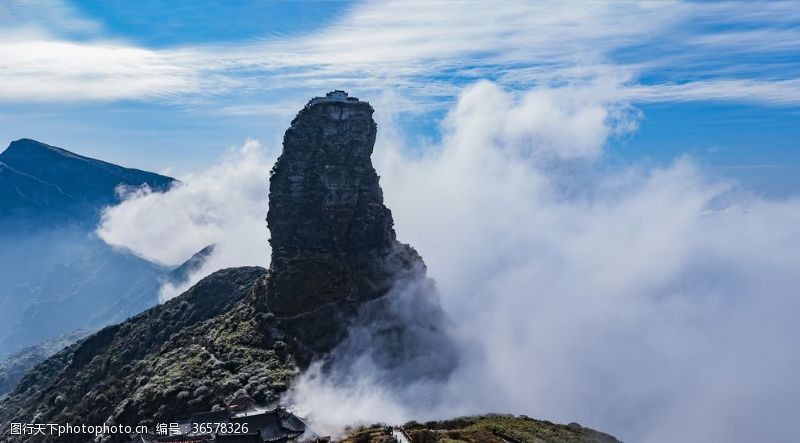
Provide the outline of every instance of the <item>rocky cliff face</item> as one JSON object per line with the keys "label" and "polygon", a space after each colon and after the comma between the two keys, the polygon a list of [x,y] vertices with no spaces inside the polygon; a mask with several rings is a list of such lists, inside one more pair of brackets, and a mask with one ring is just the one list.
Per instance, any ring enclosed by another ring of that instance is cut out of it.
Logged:
{"label": "rocky cliff face", "polygon": [[[341,339],[346,325],[361,305],[385,295],[400,277],[413,273],[424,274],[424,265],[416,251],[396,240],[391,212],[384,204],[378,176],[371,162],[377,127],[372,117],[374,109],[367,103],[335,90],[326,97],[314,99],[298,114],[285,134],[282,154],[273,169],[270,181],[268,224],[271,234],[272,258],[267,292],[270,309],[315,352],[325,352]],[[310,332],[307,324],[317,325]]]}

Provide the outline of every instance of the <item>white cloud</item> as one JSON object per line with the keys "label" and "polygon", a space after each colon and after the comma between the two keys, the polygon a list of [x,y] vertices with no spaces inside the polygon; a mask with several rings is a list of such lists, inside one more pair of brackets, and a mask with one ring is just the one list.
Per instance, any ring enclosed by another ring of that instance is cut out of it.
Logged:
{"label": "white cloud", "polygon": [[180,286],[166,285],[162,290],[162,301],[177,295],[206,275],[221,268],[249,265],[268,266],[270,253],[266,232],[266,218],[268,191],[268,173],[276,157],[274,153],[263,148],[256,141],[248,141],[239,150],[230,153],[215,166],[199,174],[182,177],[183,183],[165,193],[152,193],[145,190],[132,194],[123,204],[106,209],[98,230],[99,236],[109,244],[130,249],[148,260],[177,266],[205,246],[216,244],[214,252],[199,270],[192,275],[189,281]]}
{"label": "white cloud", "polygon": [[[468,344],[461,366],[448,382],[392,385],[382,372],[363,370],[353,384],[337,385],[316,373],[302,378],[288,401],[299,403],[326,430],[353,423],[353,417],[340,411],[357,411],[359,422],[397,422],[493,411],[523,414],[563,422],[574,421],[612,433],[627,441],[792,441],[793,417],[800,406],[797,378],[800,360],[795,344],[800,332],[793,317],[800,305],[796,289],[800,281],[800,200],[765,200],[710,178],[687,158],[661,169],[598,170],[555,166],[530,155],[516,132],[499,130],[486,102],[508,104],[501,115],[520,122],[542,119],[539,109],[551,107],[552,124],[574,132],[572,137],[552,137],[550,125],[531,124],[523,140],[550,139],[552,149],[562,152],[590,152],[574,145],[600,146],[615,129],[610,119],[602,132],[592,125],[573,127],[573,96],[567,90],[532,92],[519,101],[508,101],[493,85],[483,84],[467,89],[445,122],[442,145],[423,156],[413,154],[388,130],[380,133],[376,154],[387,203],[393,209],[399,237],[420,250],[441,290],[445,309],[457,323],[460,340]],[[425,393],[408,403],[409,392]]]}
{"label": "white cloud", "polygon": [[[564,422],[577,421],[633,441],[788,441],[799,396],[797,379],[800,357],[794,344],[800,334],[793,317],[800,305],[796,290],[800,273],[800,200],[765,200],[711,179],[687,158],[661,169],[599,170],[591,166],[609,137],[634,129],[637,116],[602,96],[607,83],[510,93],[487,81],[468,87],[442,124],[442,143],[419,151],[403,145],[403,135],[392,123],[393,115],[378,110],[380,132],[375,157],[388,205],[392,208],[400,239],[414,245],[423,255],[441,290],[444,307],[456,322],[459,340],[470,344],[458,370],[448,382],[401,386],[404,396],[379,373],[364,371],[345,390],[322,377],[303,377],[293,396],[325,430],[359,421],[401,421],[493,411],[523,414]],[[265,225],[267,173],[276,157],[251,142],[208,172],[183,178],[186,184],[165,194],[141,194],[108,211],[99,232],[104,239],[157,261],[176,264],[209,243],[218,243],[218,250],[191,282],[220,267],[268,263],[269,250]],[[405,402],[408,392],[423,392],[427,401]],[[165,287],[164,299],[185,288]]]}
{"label": "white cloud", "polygon": [[786,28],[800,19],[787,5],[762,6],[739,3],[630,2],[598,1],[584,4],[508,1],[498,5],[470,2],[382,2],[357,4],[330,25],[295,36],[236,44],[158,49],[141,48],[129,43],[109,41],[94,32],[92,38],[73,41],[58,37],[59,28],[73,29],[87,20],[72,12],[68,23],[42,27],[44,9],[17,2],[14,17],[23,17],[22,24],[9,23],[0,39],[0,101],[44,100],[48,101],[186,98],[238,97],[233,112],[264,112],[261,107],[247,101],[253,91],[272,93],[283,90],[321,91],[334,85],[374,95],[388,89],[398,90],[422,108],[454,99],[463,84],[491,77],[506,88],[526,90],[535,85],[557,86],[596,82],[600,78],[617,78],[619,92],[634,101],[717,100],[790,105],[800,103],[800,95],[790,82],[798,75],[798,64],[786,63],[785,52],[796,45],[796,32]]}
{"label": "white cloud", "polygon": [[107,100],[133,98],[154,98],[192,93],[212,93],[230,84],[229,80],[205,71],[205,54],[182,50],[160,51],[145,49],[123,43],[103,43],[73,42],[57,39],[42,33],[26,33],[24,37],[5,33],[0,36],[0,99],[11,101],[44,101]]}
{"label": "white cloud", "polygon": [[504,151],[514,150],[513,155],[528,155],[569,159],[598,157],[606,140],[613,132],[629,132],[636,129],[638,115],[634,112],[603,101],[599,92],[609,85],[605,83],[588,87],[569,89],[555,89],[539,88],[526,92],[518,98],[489,82],[480,82],[465,90],[450,116],[448,123],[457,144],[477,147],[494,144]]}
{"label": "white cloud", "polygon": [[708,100],[713,101],[732,101],[759,104],[784,105],[791,106],[798,104],[800,85],[800,80],[795,79],[789,80],[763,81],[759,80],[714,80],[691,82],[680,84],[671,83],[654,85],[643,85],[631,86],[618,90],[615,94],[618,98],[627,97],[631,100],[639,103],[652,102],[684,102]]}
{"label": "white cloud", "polygon": [[[593,2],[579,9],[568,3],[510,3],[505,7],[426,2],[415,5],[388,3],[359,5],[333,25],[302,36],[241,46],[154,50],[95,42],[70,43],[46,37],[0,42],[0,66],[9,83],[0,82],[0,99],[41,98],[111,99],[206,93],[203,73],[218,75],[210,84],[217,94],[231,82],[262,82],[270,88],[325,88],[332,83],[364,91],[401,90],[400,110],[456,97],[464,84],[488,76],[496,81],[466,88],[444,122],[442,143],[421,151],[409,149],[383,109],[376,160],[400,238],[420,249],[441,289],[445,308],[458,323],[460,337],[472,350],[448,383],[417,386],[440,401],[411,404],[401,402],[395,386],[376,383],[376,374],[365,373],[345,392],[321,378],[301,383],[295,396],[319,422],[340,426],[351,421],[355,410],[362,421],[398,421],[491,411],[521,413],[563,422],[577,421],[632,441],[790,441],[798,405],[800,360],[796,344],[800,334],[793,315],[798,310],[800,202],[765,200],[711,179],[687,158],[661,169],[599,170],[592,165],[609,137],[636,129],[637,116],[626,103],[702,100],[742,101],[780,105],[800,104],[796,72],[733,58],[755,45],[775,54],[795,45],[777,41],[793,34],[779,27],[797,22],[797,9],[786,4]],[[183,178],[187,185],[163,195],[142,194],[107,212],[100,233],[107,242],[131,248],[149,259],[176,264],[211,242],[219,248],[196,278],[220,267],[267,263],[269,252],[265,225],[267,176],[273,157],[250,146],[207,173]],[[758,32],[705,37],[719,24],[761,26]],[[237,103],[227,113],[274,112],[274,108]],[[44,40],[37,56],[16,47],[36,48]],[[40,94],[22,78],[42,84]],[[165,299],[182,289],[166,287]]]}
{"label": "white cloud", "polygon": [[[444,307],[456,323],[457,340],[468,344],[458,369],[447,382],[392,385],[390,377],[371,366],[360,366],[344,387],[312,372],[300,379],[290,399],[312,416],[317,427],[332,432],[348,423],[438,418],[493,411],[523,414],[563,422],[574,421],[612,433],[628,441],[792,441],[794,411],[798,410],[800,357],[795,345],[800,333],[793,316],[800,306],[796,289],[800,281],[800,200],[767,200],[711,178],[687,158],[663,168],[598,169],[592,166],[609,137],[634,129],[637,116],[594,93],[608,89],[605,83],[570,88],[536,89],[517,95],[485,81],[467,88],[442,124],[442,143],[421,150],[408,148],[390,113],[377,109],[380,131],[374,159],[400,238],[420,250],[439,286]],[[176,264],[211,242],[219,247],[190,283],[223,266],[267,265],[269,253],[265,223],[267,175],[276,155],[250,142],[208,172],[183,178],[186,184],[165,194],[141,194],[108,211],[99,232],[104,239],[154,260]],[[162,295],[166,299],[186,288],[166,286]]]}

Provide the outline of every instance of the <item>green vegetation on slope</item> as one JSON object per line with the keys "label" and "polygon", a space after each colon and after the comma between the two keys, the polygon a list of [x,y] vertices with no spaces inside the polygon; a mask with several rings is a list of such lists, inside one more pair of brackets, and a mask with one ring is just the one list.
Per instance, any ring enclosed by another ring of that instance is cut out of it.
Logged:
{"label": "green vegetation on slope", "polygon": [[[278,339],[281,335],[265,305],[265,270],[261,268],[237,268],[219,271],[204,279],[184,294],[118,325],[108,327],[48,359],[25,376],[11,394],[0,403],[0,441],[17,441],[8,434],[10,422],[32,423],[115,424],[135,425],[173,422],[187,418],[191,413],[223,407],[226,401],[242,393],[249,395],[261,404],[276,400],[298,370],[289,347]],[[58,441],[86,442],[87,436],[71,436]],[[124,438],[118,435],[105,439],[111,442]]]}
{"label": "green vegetation on slope", "polygon": [[[407,433],[412,443],[620,443],[614,437],[573,423],[568,425],[555,424],[548,421],[535,420],[525,416],[519,416],[490,414],[482,416],[464,417],[440,421],[431,421],[423,423],[413,422],[406,423],[403,428]],[[380,424],[352,429],[341,442],[347,443],[394,443],[391,428]]]}
{"label": "green vegetation on slope", "polygon": [[458,418],[450,420],[427,422],[423,424],[412,422],[405,425],[406,430],[412,438],[413,443],[455,443],[459,442],[470,443],[501,443],[508,442],[535,443],[578,443],[582,442],[601,443],[610,443],[619,442],[614,437],[573,423],[568,425],[555,424],[548,421],[537,420],[524,416],[517,417],[509,415],[487,415],[483,416]]}

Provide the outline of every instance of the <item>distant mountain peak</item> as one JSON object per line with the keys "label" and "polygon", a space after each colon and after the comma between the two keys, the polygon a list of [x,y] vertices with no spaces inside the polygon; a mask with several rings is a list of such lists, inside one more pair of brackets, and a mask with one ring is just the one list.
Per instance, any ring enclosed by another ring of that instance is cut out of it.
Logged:
{"label": "distant mountain peak", "polygon": [[7,154],[16,151],[22,151],[32,149],[44,149],[42,150],[60,149],[55,147],[38,141],[33,139],[27,138],[22,138],[17,140],[12,141],[7,148],[2,154]]}
{"label": "distant mountain peak", "polygon": [[70,159],[76,161],[80,161],[97,164],[95,165],[104,164],[111,166],[117,166],[106,162],[77,154],[62,148],[54,146],[33,139],[23,138],[11,142],[7,148],[0,155],[0,160],[10,164],[21,163],[23,164],[30,161],[56,161]]}
{"label": "distant mountain peak", "polygon": [[[57,166],[70,168],[85,167],[94,168],[96,171],[118,176],[124,180],[130,180],[133,176],[140,175],[144,178],[149,178],[151,182],[171,184],[176,179],[154,173],[132,168],[128,168],[104,161],[74,153],[68,150],[28,138],[24,138],[10,142],[8,148],[0,154],[0,161],[34,176],[31,172],[46,170],[50,162],[66,162]],[[45,162],[37,165],[36,162]]]}
{"label": "distant mountain peak", "polygon": [[37,226],[30,221],[52,224],[68,222],[95,223],[101,208],[120,202],[115,190],[119,186],[146,186],[157,191],[166,191],[176,180],[172,178],[150,172],[124,167],[74,153],[70,151],[31,139],[24,138],[12,142],[0,155],[0,164],[4,165],[0,170],[0,222],[9,223],[19,226]]}

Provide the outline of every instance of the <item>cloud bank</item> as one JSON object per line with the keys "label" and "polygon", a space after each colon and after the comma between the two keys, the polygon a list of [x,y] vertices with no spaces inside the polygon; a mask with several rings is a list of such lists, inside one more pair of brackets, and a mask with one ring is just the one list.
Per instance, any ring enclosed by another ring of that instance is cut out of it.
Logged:
{"label": "cloud bank", "polygon": [[630,441],[664,442],[681,441],[792,441],[793,417],[800,408],[800,353],[795,345],[800,330],[793,318],[800,304],[797,288],[800,281],[800,200],[766,200],[710,177],[685,157],[664,168],[632,167],[610,171],[592,167],[607,137],[630,130],[635,118],[611,118],[613,107],[592,101],[582,90],[534,91],[519,95],[508,94],[489,82],[468,87],[444,122],[442,144],[420,156],[383,134],[375,151],[387,202],[394,212],[399,237],[420,250],[441,290],[444,307],[456,323],[456,334],[464,350],[458,370],[445,382],[392,383],[389,375],[372,367],[353,367],[347,384],[314,370],[301,378],[286,401],[308,411],[319,426],[329,431],[358,421],[395,423],[493,411],[528,415],[566,423],[574,420]]}
{"label": "cloud bank", "polygon": [[215,244],[214,252],[196,272],[192,273],[188,281],[180,285],[164,284],[160,299],[164,301],[179,294],[208,274],[222,268],[249,265],[268,266],[270,253],[266,225],[268,186],[268,173],[278,155],[262,147],[258,142],[249,140],[240,148],[225,155],[217,165],[202,173],[180,177],[184,182],[165,193],[153,193],[145,189],[132,192],[123,204],[105,209],[98,231],[99,237],[111,245],[126,248],[151,261],[174,266],[179,265],[206,246]]}
{"label": "cloud bank", "polygon": [[[508,412],[563,422],[577,421],[630,441],[664,442],[681,441],[792,441],[794,416],[800,408],[800,352],[796,345],[800,332],[794,317],[800,305],[800,200],[768,200],[711,177],[686,157],[658,169],[639,165],[611,168],[598,166],[608,139],[634,131],[640,115],[624,103],[603,99],[607,83],[514,93],[488,81],[467,87],[441,124],[441,143],[422,147],[407,146],[391,115],[376,112],[380,127],[375,159],[388,205],[393,211],[399,238],[417,247],[440,289],[443,306],[455,323],[454,339],[463,344],[457,371],[447,380],[409,382],[406,372],[389,373],[370,364],[352,365],[346,373],[330,378],[314,369],[300,378],[286,401],[308,412],[318,428],[331,432],[346,425],[383,421],[391,423],[486,412]],[[265,223],[267,175],[276,153],[249,142],[210,171],[184,179],[187,184],[165,194],[140,193],[106,213],[100,236],[159,262],[178,263],[208,243],[218,243],[218,251],[192,281],[220,267],[266,263],[269,253]],[[182,288],[165,288],[166,299]]]}

